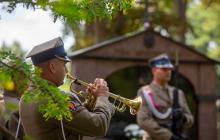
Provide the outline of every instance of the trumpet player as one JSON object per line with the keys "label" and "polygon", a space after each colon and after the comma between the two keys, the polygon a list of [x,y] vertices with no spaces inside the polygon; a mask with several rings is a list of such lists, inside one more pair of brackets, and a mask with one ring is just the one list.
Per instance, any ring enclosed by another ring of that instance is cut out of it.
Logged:
{"label": "trumpet player", "polygon": [[[26,104],[22,98],[20,104],[20,114],[25,133],[26,134],[35,140],[60,140],[64,139],[69,140],[80,140],[84,136],[90,136],[94,137],[105,136],[107,132],[110,122],[115,110],[113,106],[109,103],[108,98],[108,87],[106,82],[102,79],[96,79],[93,84],[93,88],[89,89],[96,98],[96,103],[92,113],[80,103],[76,95],[73,94],[72,99],[72,106],[70,106],[71,111],[73,116],[73,120],[69,121],[62,120],[64,121],[61,124],[58,120],[50,119],[45,121],[42,115],[38,110],[39,104]],[[70,61],[66,54],[64,49],[64,45],[62,39],[58,37],[49,41],[36,46],[30,52],[27,57],[31,57],[31,59],[34,65],[42,70],[41,77],[45,79],[50,83],[58,87],[63,84],[64,77],[67,73],[67,68],[66,70],[65,64]],[[63,136],[63,131],[65,132]]]}

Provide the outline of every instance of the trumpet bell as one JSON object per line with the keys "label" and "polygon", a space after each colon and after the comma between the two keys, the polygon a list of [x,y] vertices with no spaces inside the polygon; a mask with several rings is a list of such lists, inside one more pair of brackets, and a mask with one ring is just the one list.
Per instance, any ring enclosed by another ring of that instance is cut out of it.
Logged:
{"label": "trumpet bell", "polygon": [[130,106],[129,104],[130,109],[130,113],[133,115],[137,114],[137,113],[140,109],[142,102],[142,98],[140,97],[138,97],[132,100],[131,101]]}

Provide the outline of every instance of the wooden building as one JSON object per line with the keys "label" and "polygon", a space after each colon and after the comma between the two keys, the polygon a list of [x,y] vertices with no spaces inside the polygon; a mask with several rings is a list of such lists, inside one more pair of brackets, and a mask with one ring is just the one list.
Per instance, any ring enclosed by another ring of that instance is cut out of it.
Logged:
{"label": "wooden building", "polygon": [[[160,34],[153,32],[140,31],[140,32],[133,33],[120,37],[115,38],[95,45],[88,48],[76,51],[69,55],[72,60],[72,74],[81,79],[92,83],[97,76],[107,80],[111,91],[124,97],[129,98],[133,98],[136,96],[136,92],[140,85],[150,82],[151,78],[150,69],[148,66],[148,60],[157,55],[163,53],[167,53],[171,58],[174,63],[177,55],[178,56],[179,66],[179,74],[176,79],[172,79],[171,84],[175,84],[185,92],[188,103],[192,112],[193,112],[195,119],[195,124],[188,134],[191,140],[217,140],[217,134],[216,101],[216,71],[215,66],[218,62],[215,61],[196,51],[189,46],[176,42],[169,38],[160,35]],[[113,124],[121,120],[125,120],[126,124],[135,123],[135,116],[131,116],[126,113],[117,113],[115,118],[113,118]]]}

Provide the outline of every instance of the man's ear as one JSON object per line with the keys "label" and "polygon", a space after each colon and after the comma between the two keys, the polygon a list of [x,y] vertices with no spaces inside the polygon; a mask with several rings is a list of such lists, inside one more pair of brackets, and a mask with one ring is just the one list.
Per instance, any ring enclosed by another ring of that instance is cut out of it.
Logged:
{"label": "man's ear", "polygon": [[55,67],[55,63],[51,62],[49,64],[49,69],[51,73],[55,73],[56,72]]}

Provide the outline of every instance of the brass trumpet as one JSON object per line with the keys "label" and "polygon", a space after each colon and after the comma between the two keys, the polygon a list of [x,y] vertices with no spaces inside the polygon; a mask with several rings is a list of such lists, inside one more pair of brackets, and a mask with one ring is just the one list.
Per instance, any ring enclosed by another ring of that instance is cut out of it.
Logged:
{"label": "brass trumpet", "polygon": [[[135,115],[139,110],[142,103],[142,98],[140,97],[138,97],[132,100],[125,98],[110,92],[108,92],[109,96],[110,97],[114,99],[114,103],[113,104],[117,111],[122,112],[124,112],[127,105],[130,109],[130,113],[133,115]],[[70,88],[71,92],[73,92],[83,97],[86,101],[85,101],[87,105],[90,109],[93,109],[95,105],[95,97],[90,93],[89,93],[85,95],[82,91],[78,92],[73,89],[74,84],[80,85],[84,86],[88,88],[90,87],[91,89],[91,85],[70,75],[71,74],[67,74],[67,78],[71,80]],[[118,106],[115,106],[116,101],[119,102]]]}

